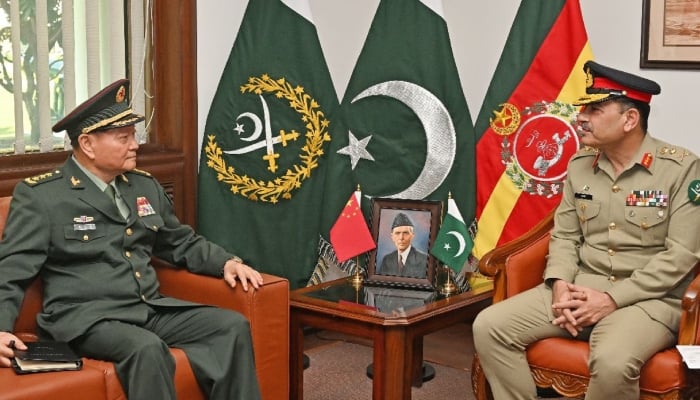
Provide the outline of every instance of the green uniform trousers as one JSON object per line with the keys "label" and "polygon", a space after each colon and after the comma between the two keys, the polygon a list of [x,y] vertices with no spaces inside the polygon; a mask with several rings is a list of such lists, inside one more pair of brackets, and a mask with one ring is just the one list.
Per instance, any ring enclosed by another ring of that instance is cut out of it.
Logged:
{"label": "green uniform trousers", "polygon": [[[496,400],[537,399],[536,387],[530,372],[525,353],[527,346],[540,339],[551,337],[572,337],[567,331],[552,324],[552,290],[542,283],[537,287],[492,305],[479,313],[473,324],[473,332],[475,347],[485,374]],[[589,366],[591,377],[586,398],[590,400],[613,399],[639,399],[639,376],[642,365],[658,351],[672,346],[677,340],[675,334],[664,325],[652,319],[640,308],[633,305],[618,309],[597,323],[594,327],[585,329],[576,337],[582,340],[588,340],[590,345]],[[558,356],[553,352],[552,357]]]}
{"label": "green uniform trousers", "polygon": [[113,361],[123,388],[129,400],[175,399],[174,381],[175,363],[168,347],[184,349],[200,387],[210,400],[252,400],[261,399],[256,376],[249,323],[243,316],[232,311],[211,307],[153,307],[145,324],[141,326],[110,320],[99,322],[93,326],[83,335],[70,343],[82,355],[92,358]]}

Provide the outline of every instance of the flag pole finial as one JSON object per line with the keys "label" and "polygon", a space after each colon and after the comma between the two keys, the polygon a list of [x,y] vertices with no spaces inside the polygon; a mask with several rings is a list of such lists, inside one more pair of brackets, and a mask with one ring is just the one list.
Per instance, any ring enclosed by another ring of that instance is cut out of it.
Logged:
{"label": "flag pole finial", "polygon": [[361,190],[360,184],[357,184],[357,186],[356,191],[360,192]]}

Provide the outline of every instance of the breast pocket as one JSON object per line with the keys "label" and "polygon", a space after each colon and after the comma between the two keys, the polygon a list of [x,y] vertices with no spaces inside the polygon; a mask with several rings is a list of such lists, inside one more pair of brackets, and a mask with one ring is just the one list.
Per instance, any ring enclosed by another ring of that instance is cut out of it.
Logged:
{"label": "breast pocket", "polygon": [[164,222],[160,215],[156,214],[145,216],[140,218],[141,223],[150,231],[157,232],[164,226]]}
{"label": "breast pocket", "polygon": [[582,231],[585,234],[587,234],[589,230],[593,228],[590,224],[595,224],[595,218],[599,215],[601,207],[601,203],[599,201],[589,200],[582,200],[580,199],[576,201],[576,211],[578,216]]}
{"label": "breast pocket", "polygon": [[663,245],[667,236],[668,226],[668,213],[666,208],[651,207],[627,206],[625,212],[625,217],[630,227],[629,231],[638,235],[642,245],[647,246],[653,245],[658,246]]}
{"label": "breast pocket", "polygon": [[89,242],[97,240],[104,237],[106,233],[106,229],[103,223],[76,223],[64,226],[64,237],[67,243],[70,243],[75,241],[84,242]]}

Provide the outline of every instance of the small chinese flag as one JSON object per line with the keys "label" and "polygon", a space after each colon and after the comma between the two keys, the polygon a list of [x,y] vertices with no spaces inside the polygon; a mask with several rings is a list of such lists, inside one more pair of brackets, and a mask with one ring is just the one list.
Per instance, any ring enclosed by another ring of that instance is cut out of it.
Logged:
{"label": "small chinese flag", "polygon": [[330,231],[330,241],[340,262],[343,262],[355,256],[376,248],[376,245],[372,237],[360,208],[360,190],[353,193]]}

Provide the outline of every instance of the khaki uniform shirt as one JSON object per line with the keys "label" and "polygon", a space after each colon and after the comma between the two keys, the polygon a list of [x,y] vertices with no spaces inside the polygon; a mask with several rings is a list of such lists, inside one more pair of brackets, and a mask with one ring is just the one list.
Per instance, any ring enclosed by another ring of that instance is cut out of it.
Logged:
{"label": "khaki uniform shirt", "polygon": [[604,154],[588,149],[580,150],[570,162],[562,200],[557,210],[549,248],[550,252],[544,277],[561,279],[608,293],[619,307],[634,305],[641,307],[654,319],[662,323],[674,332],[678,331],[681,298],[693,277],[693,268],[700,259],[700,194],[700,163],[697,157],[686,150],[653,138],[647,134],[635,158],[636,162],[615,178],[611,164]]}
{"label": "khaki uniform shirt", "polygon": [[73,159],[69,159],[61,169],[22,181],[15,187],[9,215],[0,246],[0,331],[12,331],[23,297],[24,287],[39,274],[44,285],[43,310],[38,316],[38,325],[57,340],[69,341],[77,337],[96,322],[103,320],[115,320],[138,324],[145,322],[151,306],[191,307],[195,304],[161,295],[156,274],[150,262],[152,255],[175,264],[186,266],[192,272],[214,276],[219,275],[222,267],[232,255],[198,235],[188,226],[180,223],[174,213],[171,201],[159,183],[147,173],[136,171],[128,172],[116,178],[116,185],[129,210],[127,218],[122,216],[113,201],[86,176]]}

